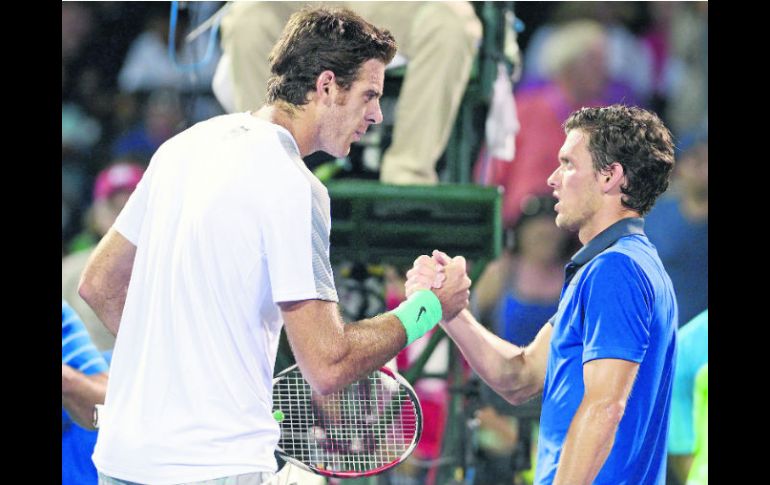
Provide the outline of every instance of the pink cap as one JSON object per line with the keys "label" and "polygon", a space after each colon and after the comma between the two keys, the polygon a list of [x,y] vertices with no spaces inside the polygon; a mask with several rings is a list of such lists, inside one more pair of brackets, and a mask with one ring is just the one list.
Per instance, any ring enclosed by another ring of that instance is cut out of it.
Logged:
{"label": "pink cap", "polygon": [[94,188],[94,200],[101,200],[106,199],[119,190],[128,190],[132,192],[136,187],[141,179],[144,172],[144,168],[138,164],[132,163],[117,163],[102,170],[97,176]]}

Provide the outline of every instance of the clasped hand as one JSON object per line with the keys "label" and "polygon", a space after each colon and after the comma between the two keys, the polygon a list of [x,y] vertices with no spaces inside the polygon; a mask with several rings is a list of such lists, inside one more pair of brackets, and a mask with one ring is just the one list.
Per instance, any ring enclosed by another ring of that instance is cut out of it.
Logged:
{"label": "clasped hand", "polygon": [[428,289],[434,292],[442,304],[442,320],[447,321],[451,320],[461,311],[467,307],[469,303],[471,280],[467,275],[465,258],[459,255],[452,258],[440,251],[434,249],[432,256],[422,255],[415,260],[412,267],[406,274],[407,278],[405,289],[407,298],[416,291]]}

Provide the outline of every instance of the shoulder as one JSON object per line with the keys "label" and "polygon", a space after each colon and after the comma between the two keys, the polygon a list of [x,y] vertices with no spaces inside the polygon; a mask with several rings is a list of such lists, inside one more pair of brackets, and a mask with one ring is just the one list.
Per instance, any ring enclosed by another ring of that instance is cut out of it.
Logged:
{"label": "shoulder", "polygon": [[607,277],[614,279],[620,274],[626,275],[630,272],[635,273],[641,270],[632,252],[628,248],[620,247],[613,247],[595,256],[587,265],[586,272],[586,277],[594,277],[601,276],[602,278]]}
{"label": "shoulder", "polygon": [[641,293],[645,295],[645,300],[652,296],[654,284],[647,264],[641,264],[643,251],[622,246],[616,245],[598,255],[588,263],[582,278],[583,284],[612,293]]}

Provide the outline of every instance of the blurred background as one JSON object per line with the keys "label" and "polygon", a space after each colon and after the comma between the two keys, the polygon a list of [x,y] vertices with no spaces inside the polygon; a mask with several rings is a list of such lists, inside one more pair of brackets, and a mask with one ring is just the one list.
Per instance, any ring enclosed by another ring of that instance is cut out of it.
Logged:
{"label": "blurred background", "polygon": [[[564,264],[579,246],[572,236],[555,229],[547,176],[554,170],[564,135],[561,125],[574,108],[618,103],[641,106],[656,112],[675,135],[677,163],[670,188],[646,219],[646,228],[675,284],[682,326],[708,308],[708,2],[528,2],[455,2],[468,6],[463,12],[441,11],[441,2],[411,10],[425,30],[396,41],[404,47],[387,71],[382,107],[385,120],[352,148],[349,156],[338,160],[319,152],[305,161],[329,187],[332,200],[332,254],[343,313],[351,321],[396,307],[403,298],[403,274],[415,257],[435,247],[466,255],[472,263],[474,313],[483,323],[508,340],[525,346],[554,310],[560,293]],[[258,101],[243,100],[238,91],[240,80],[227,75],[236,59],[224,37],[237,35],[237,9],[227,2],[68,2],[62,2],[62,294],[83,318],[98,350],[109,350],[115,341],[76,293],[78,276],[97,241],[106,233],[158,148],[168,138],[202,120],[236,110],[259,109]],[[428,335],[397,358],[397,365],[416,385],[426,413],[426,432],[410,463],[366,483],[449,483],[510,484],[531,482],[539,412],[537,401],[516,408],[500,400],[480,382],[441,335]],[[300,2],[255,2],[251,8],[277,33]],[[401,2],[379,2],[368,19],[379,26],[406,9]],[[668,484],[685,484],[686,471],[677,460],[688,455],[686,447],[673,454]],[[392,228],[378,233],[377,221],[400,220],[404,233],[394,237]],[[421,134],[422,152],[404,134],[435,126],[434,132]],[[435,221],[429,240],[409,220]],[[284,349],[278,365],[289,365],[293,357]],[[367,215],[364,222],[356,218],[359,208]],[[264,63],[267,50],[256,51]]]}

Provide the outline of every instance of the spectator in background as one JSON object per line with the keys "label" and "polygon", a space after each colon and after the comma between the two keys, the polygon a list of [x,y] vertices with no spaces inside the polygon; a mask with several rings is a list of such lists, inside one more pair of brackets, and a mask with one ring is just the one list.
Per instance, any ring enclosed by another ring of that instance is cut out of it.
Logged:
{"label": "spectator in background", "polygon": [[559,229],[554,222],[556,215],[554,209],[555,201],[551,196],[529,197],[525,202],[522,214],[512,231],[513,247],[506,249],[500,257],[488,265],[475,286],[472,301],[474,312],[483,321],[492,322],[496,333],[508,341],[520,346],[530,344],[542,326],[556,311],[563,281],[563,268],[576,248],[571,235]]}
{"label": "spectator in background", "polygon": [[686,323],[708,307],[708,135],[704,133],[687,136],[680,143],[679,157],[673,175],[671,188],[645,218],[645,226],[650,240],[655,245],[675,288],[678,303],[680,324]]}
{"label": "spectator in background", "polygon": [[[176,66],[169,56],[170,21],[167,6],[156,10],[147,18],[144,31],[131,43],[118,76],[118,85],[121,91],[130,93],[141,92],[150,92],[155,90],[173,88],[182,92],[201,91],[208,91],[216,68],[216,58],[204,64],[200,64],[194,75]],[[198,44],[206,40],[206,36],[199,36],[193,44],[186,43],[184,37],[189,29],[188,16],[181,11],[175,29],[175,41],[177,61],[181,64],[190,65],[204,57],[199,48],[206,46]],[[218,2],[200,2],[208,14],[212,13]]]}
{"label": "spectator in background", "polygon": [[[189,41],[185,35],[209,18],[219,6],[219,2],[200,2],[187,2],[179,7],[175,22],[170,19],[168,7],[153,8],[147,19],[144,30],[131,43],[118,75],[118,87],[123,94],[145,95],[158,90],[175,90],[184,96],[188,110],[187,115],[193,123],[224,113],[211,92],[211,84],[221,52],[215,38],[210,35],[213,31],[209,30]],[[169,54],[172,30],[175,50],[173,60]]]}
{"label": "spectator in background", "polygon": [[694,456],[687,478],[686,485],[708,485],[708,361],[700,368],[695,377],[693,414],[694,420],[694,446],[693,450]]}
{"label": "spectator in background", "polygon": [[[379,177],[383,183],[400,184],[435,184],[438,180],[435,167],[446,146],[470,73],[482,34],[482,26],[469,2],[439,2],[323,2],[329,6],[340,4],[393,33],[399,47],[398,54],[408,61],[405,78],[401,87],[394,122],[393,141],[383,155]],[[257,109],[263,104],[269,75],[268,54],[290,14],[303,6],[302,2],[243,2],[234,4],[222,21],[223,64],[217,74],[223,79],[213,88],[221,103],[231,112]]]}
{"label": "spectator in background", "polygon": [[128,157],[133,157],[148,163],[151,157],[161,144],[184,128],[184,116],[179,93],[171,89],[161,89],[152,92],[148,99],[144,108],[144,116],[141,122],[132,129],[122,134],[114,143],[112,149],[113,158]]}
{"label": "spectator in background", "polygon": [[559,2],[552,15],[552,20],[536,29],[529,40],[525,54],[522,77],[519,89],[523,90],[546,83],[549,78],[550,53],[545,49],[550,40],[563,26],[576,21],[593,21],[601,24],[606,35],[606,64],[608,83],[615,99],[626,104],[640,104],[645,107],[653,92],[655,69],[653,53],[645,42],[631,32],[628,26],[638,20],[641,7],[637,2],[584,2]]}
{"label": "spectator in background", "polygon": [[674,2],[674,10],[670,28],[671,59],[667,74],[670,94],[664,114],[674,134],[680,137],[687,133],[699,130],[707,129],[708,111],[708,2],[700,1],[698,2]]}
{"label": "spectator in background", "polygon": [[679,2],[647,2],[650,20],[640,35],[640,40],[649,52],[652,60],[652,91],[650,101],[650,108],[657,112],[664,113],[670,94],[670,88],[668,78],[668,72],[671,65],[672,55],[671,36],[672,22],[675,10],[678,8]]}
{"label": "spectator in background", "polygon": [[91,459],[97,435],[93,425],[93,410],[95,405],[104,403],[106,392],[108,363],[106,358],[97,351],[77,313],[62,299],[62,485],[97,485],[97,473]]}
{"label": "spectator in background", "polygon": [[695,419],[694,410],[694,399],[696,395],[696,377],[701,368],[708,363],[708,310],[705,310],[680,328],[678,334],[677,353],[672,396],[671,413],[668,443],[668,456],[669,468],[680,485],[690,484],[687,478],[692,467],[696,444],[696,426],[701,426],[704,422]]}
{"label": "spectator in background", "polygon": [[93,203],[88,211],[88,230],[75,240],[75,251],[62,259],[62,297],[69,302],[81,317],[94,343],[99,350],[113,349],[115,338],[106,328],[90,307],[77,292],[80,276],[98,241],[107,233],[143,175],[144,166],[127,159],[113,163],[98,174],[93,191]]}
{"label": "spectator in background", "polygon": [[505,227],[512,228],[521,214],[522,202],[530,196],[552,193],[545,180],[558,166],[558,152],[564,139],[562,123],[573,110],[585,107],[606,105],[618,100],[617,93],[610,89],[607,65],[607,35],[603,27],[597,22],[587,20],[571,22],[562,26],[550,36],[543,48],[543,57],[548,61],[546,71],[550,80],[543,85],[516,92],[516,99],[518,117],[521,127],[515,139],[515,155],[512,161],[491,157],[483,150],[476,164],[476,180],[485,185],[499,185],[505,188],[503,199],[503,220]]}

